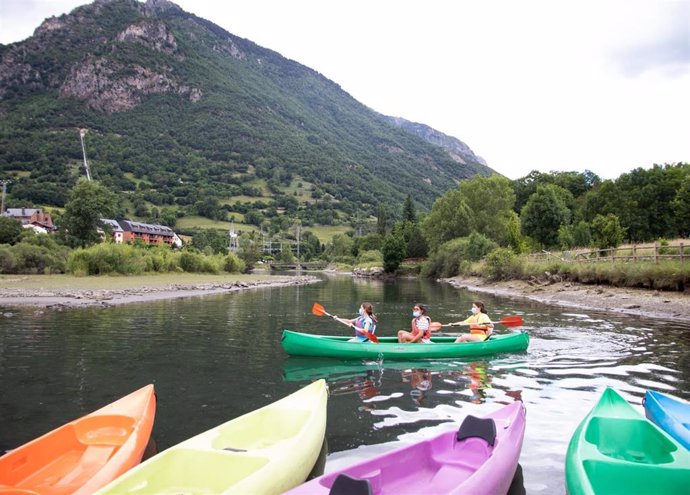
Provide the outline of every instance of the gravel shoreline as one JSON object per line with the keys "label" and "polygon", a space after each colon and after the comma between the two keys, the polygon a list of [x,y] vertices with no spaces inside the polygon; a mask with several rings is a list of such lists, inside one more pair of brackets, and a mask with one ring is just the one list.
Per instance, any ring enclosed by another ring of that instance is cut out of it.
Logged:
{"label": "gravel shoreline", "polygon": [[657,319],[670,320],[690,323],[690,292],[663,292],[655,290],[615,287],[599,285],[585,285],[568,282],[542,283],[529,282],[517,280],[496,282],[491,282],[480,278],[454,277],[440,280],[458,288],[464,288],[470,291],[509,297],[520,297],[546,304],[585,309]]}
{"label": "gravel shoreline", "polygon": [[[476,277],[453,277],[439,281],[471,291],[515,298],[524,298],[545,304],[690,323],[690,292],[662,292],[653,290],[577,284],[569,282],[539,283],[516,280],[492,282]],[[8,287],[0,287],[0,307],[76,308],[94,306],[102,307],[177,298],[196,297],[254,289],[308,284],[318,282],[319,278],[309,275],[273,277],[267,280],[256,280],[155,285],[113,289],[89,289],[59,288],[43,289]]]}
{"label": "gravel shoreline", "polygon": [[217,282],[190,284],[170,284],[159,286],[149,286],[121,289],[52,289],[0,288],[0,306],[14,307],[21,306],[31,306],[43,308],[71,308],[93,306],[100,306],[104,307],[117,305],[187,297],[196,297],[214,294],[220,294],[252,289],[301,285],[318,282],[317,276],[298,276],[273,277],[269,280],[264,280],[229,282]]}

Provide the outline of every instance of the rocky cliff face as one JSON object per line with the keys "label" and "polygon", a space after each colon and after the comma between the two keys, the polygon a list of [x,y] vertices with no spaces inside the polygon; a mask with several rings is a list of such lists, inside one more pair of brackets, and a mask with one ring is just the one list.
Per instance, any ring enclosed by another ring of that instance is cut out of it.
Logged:
{"label": "rocky cliff face", "polygon": [[[180,76],[176,75],[171,67],[157,62],[153,67],[127,61],[127,57],[118,56],[132,44],[149,51],[171,56],[180,61],[184,60],[184,54],[180,53],[176,39],[165,23],[158,19],[146,18],[165,9],[178,8],[173,4],[164,0],[149,0],[145,5],[137,5],[143,19],[128,25],[112,36],[96,31],[90,34],[90,39],[81,39],[82,43],[90,45],[83,56],[66,67],[56,68],[28,54],[53,49],[60,43],[60,31],[69,31],[87,20],[77,10],[68,16],[54,17],[45,20],[36,30],[33,37],[22,45],[13,45],[4,50],[0,59],[0,101],[6,94],[9,87],[21,86],[24,91],[51,89],[57,89],[60,96],[77,98],[85,103],[87,107],[109,113],[125,111],[139,105],[145,96],[160,93],[173,93],[197,103],[203,96],[203,91],[184,82]],[[107,7],[111,0],[98,0],[93,5],[98,10]],[[237,58],[239,50],[228,47],[229,53]]]}
{"label": "rocky cliff face", "polygon": [[428,142],[444,148],[448,152],[452,159],[461,164],[465,164],[473,162],[486,166],[487,164],[484,159],[474,154],[468,145],[456,138],[449,136],[426,125],[412,122],[399,117],[389,117],[384,117],[391,123],[405,130],[422,138]]}

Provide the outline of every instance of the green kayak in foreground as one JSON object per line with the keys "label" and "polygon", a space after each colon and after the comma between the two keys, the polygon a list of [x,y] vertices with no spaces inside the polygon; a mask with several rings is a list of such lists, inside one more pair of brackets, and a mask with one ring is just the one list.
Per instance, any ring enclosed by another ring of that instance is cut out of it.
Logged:
{"label": "green kayak in foreground", "polygon": [[432,337],[432,344],[399,344],[396,337],[379,337],[379,343],[367,342],[350,342],[350,336],[330,336],[305,334],[284,329],[282,337],[282,348],[289,354],[295,356],[314,356],[319,357],[377,359],[420,359],[443,358],[461,358],[488,355],[497,353],[518,352],[525,351],[529,343],[529,335],[525,332],[494,335],[487,341],[479,342],[454,343],[455,337]]}
{"label": "green kayak in foreground", "polygon": [[567,492],[571,495],[586,494],[609,495],[653,494],[674,495],[687,494],[690,486],[690,452],[646,418],[611,388],[607,388],[596,405],[580,424],[573,435],[567,451],[565,471]]}

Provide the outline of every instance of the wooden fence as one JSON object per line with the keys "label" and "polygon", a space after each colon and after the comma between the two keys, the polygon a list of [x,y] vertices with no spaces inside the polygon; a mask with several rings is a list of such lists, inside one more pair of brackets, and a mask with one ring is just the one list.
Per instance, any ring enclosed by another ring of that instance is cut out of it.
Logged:
{"label": "wooden fence", "polygon": [[653,245],[635,245],[615,248],[582,250],[576,250],[557,252],[544,251],[527,255],[528,259],[532,261],[541,261],[557,259],[564,262],[605,262],[624,261],[628,262],[647,261],[657,262],[663,260],[690,261],[690,244],[680,242],[673,244],[654,243]]}

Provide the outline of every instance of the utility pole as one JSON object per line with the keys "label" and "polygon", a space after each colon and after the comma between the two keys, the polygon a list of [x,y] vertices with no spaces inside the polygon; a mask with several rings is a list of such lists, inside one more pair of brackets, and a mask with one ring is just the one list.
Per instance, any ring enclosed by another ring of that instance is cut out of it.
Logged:
{"label": "utility pole", "polygon": [[297,227],[297,257],[299,263],[300,255],[300,234],[301,226],[298,222]]}
{"label": "utility pole", "polygon": [[84,137],[87,131],[87,129],[80,129],[80,137],[83,154],[84,167],[85,169],[88,181],[91,181],[91,176],[89,166],[87,160],[84,139]]}
{"label": "utility pole", "polygon": [[11,183],[11,180],[0,180],[0,182],[2,185],[2,198],[0,204],[0,215],[4,214],[5,212],[5,205],[6,187],[8,183]]}

